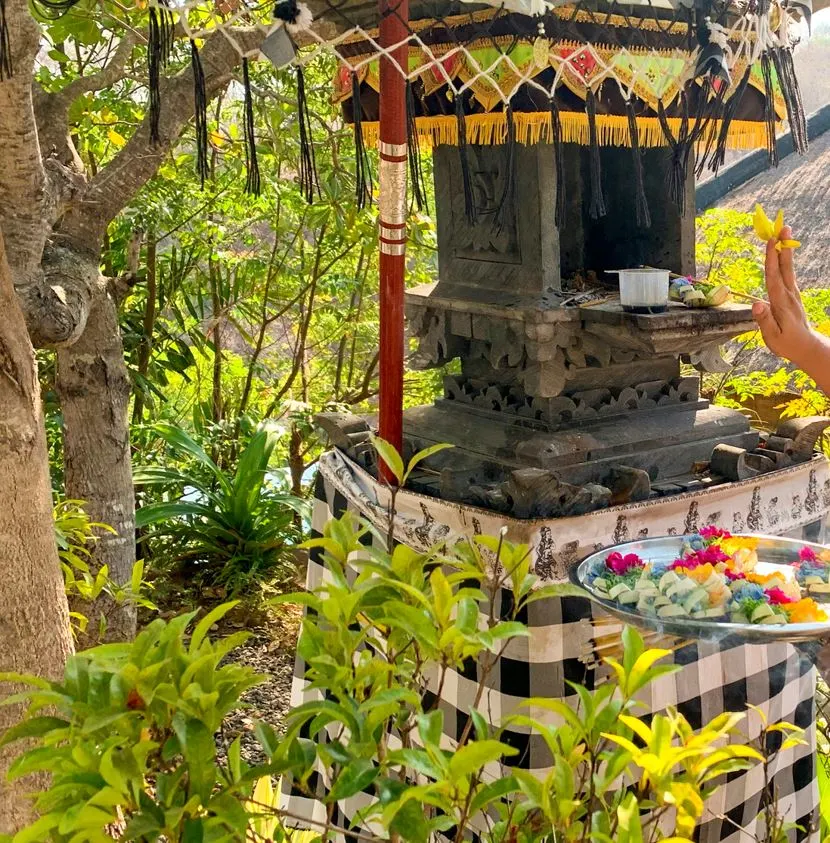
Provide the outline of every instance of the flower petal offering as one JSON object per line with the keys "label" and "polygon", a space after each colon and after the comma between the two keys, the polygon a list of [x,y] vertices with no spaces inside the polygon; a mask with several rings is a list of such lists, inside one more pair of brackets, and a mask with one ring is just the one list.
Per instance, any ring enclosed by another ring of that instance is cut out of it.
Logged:
{"label": "flower petal offering", "polygon": [[723,627],[721,634],[755,628],[778,627],[784,641],[796,625],[827,625],[823,634],[830,634],[830,617],[820,603],[830,600],[830,551],[815,545],[770,537],[735,536],[715,526],[706,526],[694,535],[642,540],[594,554],[575,568],[572,577],[614,613],[614,608],[629,621],[657,629],[681,624],[685,635],[694,635],[696,627],[701,628],[698,637],[717,636],[716,628]]}

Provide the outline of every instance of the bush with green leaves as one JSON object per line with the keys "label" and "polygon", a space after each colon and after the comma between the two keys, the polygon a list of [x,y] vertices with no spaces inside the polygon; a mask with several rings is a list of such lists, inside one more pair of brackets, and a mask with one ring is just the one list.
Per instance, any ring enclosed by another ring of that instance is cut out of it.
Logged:
{"label": "bush with green leaves", "polygon": [[[11,776],[42,770],[52,775],[50,788],[36,797],[40,820],[14,837],[14,843],[99,843],[113,838],[136,841],[283,841],[303,819],[281,808],[266,777],[282,777],[309,796],[311,775],[320,770],[329,784],[327,821],[306,823],[325,840],[343,831],[332,822],[334,803],[361,792],[372,796],[355,821],[371,839],[427,843],[452,829],[456,841],[474,829],[489,843],[541,843],[546,840],[600,843],[691,840],[705,801],[724,774],[768,763],[757,746],[734,742],[743,713],[719,715],[697,732],[673,709],[641,722],[634,697],[653,681],[679,668],[659,663],[668,651],[646,649],[635,630],[624,632],[622,661],[608,661],[617,679],[590,691],[576,685],[573,708],[560,700],[536,699],[498,723],[489,722],[483,702],[487,678],[509,642],[529,632],[516,618],[529,603],[561,593],[558,586],[539,587],[530,571],[528,549],[489,537],[421,553],[400,545],[390,553],[371,551],[361,542],[362,530],[347,516],[331,522],[313,545],[323,553],[330,575],[318,590],[288,598],[310,606],[299,644],[310,687],[320,694],[290,711],[284,735],[262,722],[254,728],[266,761],[252,769],[243,762],[238,738],[220,761],[215,736],[224,718],[261,678],[227,658],[246,633],[213,644],[208,631],[230,606],[219,607],[199,621],[187,638],[194,614],[152,623],[131,645],[105,645],[72,658],[60,683],[5,674],[0,681],[29,682],[27,717],[1,740],[33,740],[13,764]],[[442,747],[443,714],[425,688],[440,696],[444,680],[468,659],[477,660],[479,684],[469,723],[455,752]],[[552,756],[551,771],[544,780],[508,765],[516,751],[503,740],[505,728],[529,728],[543,736]],[[788,827],[767,804],[768,843],[785,841]],[[511,616],[499,617],[494,596],[501,587],[513,592]],[[561,721],[557,728],[530,717],[533,706],[554,713]],[[791,726],[763,727],[760,742],[774,729],[791,734]],[[346,577],[346,565],[358,568],[353,583]],[[782,748],[800,739],[787,733]]]}
{"label": "bush with green leaves", "polygon": [[137,528],[154,528],[145,540],[164,538],[166,542],[164,556],[177,562],[201,582],[223,585],[235,592],[252,581],[294,572],[289,549],[299,541],[301,530],[297,520],[307,516],[308,504],[285,490],[278,471],[269,472],[269,463],[283,430],[275,424],[263,424],[254,433],[240,454],[233,473],[224,470],[183,430],[168,424],[159,424],[154,428],[176,457],[190,459],[185,465],[147,466],[135,469],[135,483],[143,490],[161,491],[165,500],[144,503],[137,512]]}
{"label": "bush with green leaves", "polygon": [[[144,578],[144,563],[140,560],[134,564],[129,582],[119,583],[112,579],[106,564],[94,572],[88,565],[91,555],[90,546],[98,540],[100,532],[116,532],[108,525],[92,521],[85,510],[83,501],[61,500],[56,503],[53,510],[55,533],[66,593],[72,604],[70,619],[74,636],[84,635],[87,641],[94,643],[105,640],[109,616],[127,604],[151,610],[156,608],[148,596],[151,586]],[[97,628],[94,636],[82,608],[96,600]],[[103,595],[109,598],[104,604],[98,599]]]}

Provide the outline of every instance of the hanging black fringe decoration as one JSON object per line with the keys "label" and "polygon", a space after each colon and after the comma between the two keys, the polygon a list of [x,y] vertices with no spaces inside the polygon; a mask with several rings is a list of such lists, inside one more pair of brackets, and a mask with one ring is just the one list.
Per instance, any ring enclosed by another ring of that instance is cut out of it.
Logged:
{"label": "hanging black fringe decoration", "polygon": [[373,183],[368,155],[363,138],[362,125],[362,106],[360,96],[360,82],[356,72],[352,72],[351,76],[352,94],[351,100],[353,113],[353,126],[355,154],[356,201],[358,209],[362,209],[371,204],[373,188]]}
{"label": "hanging black fringe decoration", "polygon": [[555,184],[556,196],[554,221],[557,228],[562,228],[565,219],[566,199],[564,160],[564,152],[562,142],[562,127],[560,113],[553,94],[549,101],[551,121],[551,141],[553,149],[555,171]]}
{"label": "hanging black fringe decoration", "polygon": [[642,154],[639,144],[639,133],[633,100],[628,99],[625,106],[629,129],[635,180],[635,201],[636,221],[639,228],[650,228],[651,224],[650,212],[645,192]]}
{"label": "hanging black fringe decoration", "polygon": [[806,154],[809,145],[806,116],[804,110],[800,89],[794,66],[792,51],[789,47],[783,47],[772,50],[772,59],[785,103],[792,138],[795,151],[801,155]]}
{"label": "hanging black fringe decoration", "polygon": [[720,168],[724,164],[727,150],[728,137],[731,124],[737,112],[743,97],[748,87],[752,66],[748,66],[733,94],[725,104],[718,139],[708,167],[713,173],[717,174]]}
{"label": "hanging black fringe decoration", "polygon": [[0,80],[9,79],[13,76],[13,71],[11,53],[11,48],[8,25],[6,17],[6,0],[0,0]]}
{"label": "hanging black fringe decoration", "polygon": [[769,52],[765,52],[761,58],[761,67],[764,83],[764,120],[766,124],[766,138],[769,163],[771,167],[778,167],[779,159],[776,138],[776,115],[774,105],[774,90],[772,70],[772,62]]}
{"label": "hanging black fringe decoration", "polygon": [[515,153],[516,149],[515,128],[512,106],[508,103],[504,107],[506,128],[504,185],[495,216],[495,226],[497,231],[501,231],[505,224],[509,222],[515,207],[514,203],[515,197]]}
{"label": "hanging black fringe decoration", "polygon": [[[710,79],[704,80],[705,111],[705,119],[699,121],[695,128],[695,148],[698,152],[695,170],[697,178],[701,177],[716,146],[718,139],[717,123],[725,118],[725,97],[728,87],[722,83],[715,93],[715,96],[710,98],[709,94],[713,84]],[[701,146],[698,142],[701,136],[705,136],[705,145]]]}
{"label": "hanging black fringe decoration", "polygon": [[253,103],[249,72],[249,63],[247,58],[242,58],[244,97],[244,118],[243,122],[246,165],[246,192],[258,196],[261,189],[261,180],[257,157]]}
{"label": "hanging black fringe decoration", "polygon": [[419,211],[428,210],[427,194],[417,131],[414,93],[411,81],[407,79],[406,86],[406,108],[408,165],[413,201],[415,206]]}
{"label": "hanging black fringe decoration", "polygon": [[174,31],[174,18],[168,6],[168,0],[159,0],[159,6],[151,5],[149,11],[148,45],[147,49],[148,61],[149,110],[150,122],[150,142],[156,144],[160,142],[159,127],[161,109],[160,90],[161,68],[167,65],[173,47]]}
{"label": "hanging black fringe decoration", "polygon": [[458,93],[455,98],[455,108],[458,138],[458,147],[460,160],[465,206],[465,213],[469,223],[474,224],[477,219],[474,194],[467,147],[466,126],[462,94]]}
{"label": "hanging black fringe decoration", "polygon": [[607,214],[602,188],[601,162],[596,120],[596,98],[594,92],[588,87],[586,98],[586,111],[588,119],[589,135],[589,141],[590,183],[591,191],[589,209],[589,213],[592,219],[599,219]]}
{"label": "hanging black fringe decoration", "polygon": [[305,91],[305,82],[302,67],[297,65],[296,70],[300,145],[300,164],[299,173],[300,189],[308,204],[313,201],[315,191],[320,195],[312,136],[310,117]]}
{"label": "hanging black fringe decoration", "polygon": [[204,73],[196,43],[191,38],[191,66],[194,79],[194,116],[196,140],[196,169],[202,189],[209,174],[208,155],[207,104]]}
{"label": "hanging black fringe decoration", "polygon": [[672,133],[662,100],[658,100],[658,119],[665,138],[671,151],[671,164],[668,176],[668,191],[670,197],[678,209],[681,215],[685,213],[686,203],[686,187],[689,159],[694,140],[689,131],[689,117],[688,102],[685,92],[681,94],[682,110],[682,116],[680,128],[677,139]]}

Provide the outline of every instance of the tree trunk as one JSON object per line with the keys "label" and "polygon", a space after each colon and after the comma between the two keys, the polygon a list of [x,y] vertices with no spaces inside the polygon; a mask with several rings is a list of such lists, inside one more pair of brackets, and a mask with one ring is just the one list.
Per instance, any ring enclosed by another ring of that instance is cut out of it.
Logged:
{"label": "tree trunk", "polygon": [[[34,355],[22,313],[13,291],[11,276],[0,235],[0,411],[0,559],[2,563],[0,589],[0,672],[33,673],[53,679],[60,676],[72,647],[68,611],[55,540],[45,432]],[[45,782],[29,780],[7,784],[4,770],[20,749],[19,744],[0,749],[0,833],[11,833],[32,819],[31,803],[26,795]],[[18,721],[23,715],[22,705],[0,706],[0,733]],[[3,696],[20,688],[4,683],[0,687]]]}
{"label": "tree trunk", "polygon": [[[97,570],[106,565],[113,580],[119,583],[129,582],[135,560],[134,524],[135,512],[128,418],[130,383],[125,363],[115,299],[102,280],[98,293],[92,302],[90,316],[79,339],[73,345],[58,349],[57,389],[64,417],[64,468],[67,498],[84,501],[91,520],[112,526],[116,533],[101,531],[92,551],[92,567]],[[89,618],[89,640],[95,642],[100,618],[106,620],[106,640],[125,640],[134,636],[136,627],[135,608],[130,606],[115,607],[110,599],[76,607]]]}

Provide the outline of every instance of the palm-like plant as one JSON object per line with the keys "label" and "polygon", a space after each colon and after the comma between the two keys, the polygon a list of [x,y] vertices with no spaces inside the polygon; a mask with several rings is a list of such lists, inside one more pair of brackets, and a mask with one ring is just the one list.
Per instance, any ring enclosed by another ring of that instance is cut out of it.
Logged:
{"label": "palm-like plant", "polygon": [[308,503],[278,488],[267,470],[282,429],[272,424],[260,425],[240,455],[234,473],[226,472],[186,433],[173,425],[163,423],[156,426],[158,434],[172,450],[190,460],[190,468],[150,466],[137,468],[134,475],[137,486],[160,488],[166,494],[167,500],[143,505],[137,512],[136,523],[139,528],[154,527],[149,537],[167,537],[171,542],[174,559],[192,568],[202,582],[224,585],[234,592],[253,579],[261,579],[289,570],[291,555],[286,551],[299,537],[296,515],[306,516]]}

